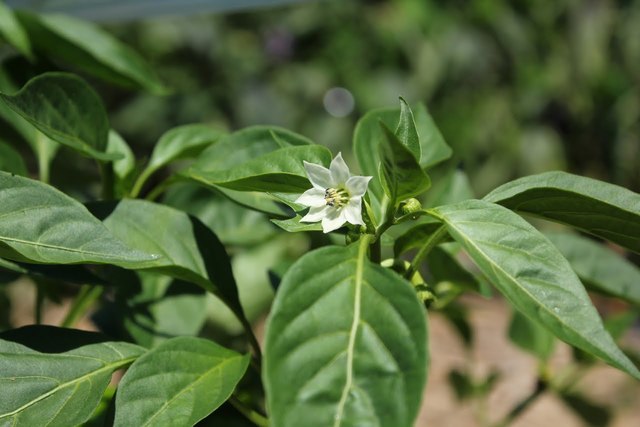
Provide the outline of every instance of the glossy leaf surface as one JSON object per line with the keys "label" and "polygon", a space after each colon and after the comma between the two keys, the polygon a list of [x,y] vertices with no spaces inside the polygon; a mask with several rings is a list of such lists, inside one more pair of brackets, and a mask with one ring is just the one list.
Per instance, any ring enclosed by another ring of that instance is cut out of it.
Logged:
{"label": "glossy leaf surface", "polygon": [[[130,364],[144,352],[143,348],[132,344],[120,342],[105,342],[86,344],[78,341],[71,350],[60,352],[40,352],[16,342],[0,338],[0,381],[3,397],[0,401],[0,424],[5,425],[29,427],[39,425],[55,426],[65,427],[80,424],[87,420],[98,405],[114,371]],[[55,339],[52,335],[40,339]]]}
{"label": "glossy leaf surface", "polygon": [[92,75],[126,87],[144,89],[155,94],[162,94],[167,91],[149,64],[136,52],[99,27],[91,23],[64,15],[54,14],[35,15],[25,12],[18,12],[17,16],[24,27],[28,30],[31,41],[35,50],[55,59],[60,59],[73,65]]}
{"label": "glossy leaf surface", "polygon": [[72,74],[52,72],[40,75],[32,79],[19,91],[14,95],[0,94],[0,98],[9,107],[46,136],[87,156],[102,160],[111,160],[121,157],[105,153],[108,139],[109,125],[107,115],[101,100],[94,90],[82,79]]}
{"label": "glossy leaf surface", "polygon": [[327,247],[309,253],[296,262],[286,273],[279,288],[267,329],[264,376],[271,421],[276,426],[298,426],[302,419],[307,426],[411,426],[416,416],[424,387],[427,366],[425,312],[412,286],[393,272],[366,260],[367,240],[348,247]]}
{"label": "glossy leaf surface", "polygon": [[212,412],[227,400],[244,374],[249,364],[249,356],[240,354],[222,347],[211,341],[193,337],[179,337],[164,342],[141,357],[130,367],[120,383],[116,401],[115,426],[155,426],[164,425],[191,426]]}
{"label": "glossy leaf surface", "polygon": [[0,172],[0,249],[0,255],[8,259],[25,262],[67,264],[86,263],[114,264],[129,268],[140,267],[156,259],[157,255],[132,249],[116,237],[80,203],[52,187],[37,181]]}
{"label": "glossy leaf surface", "polygon": [[539,232],[519,216],[506,208],[485,201],[472,200],[456,204],[443,206],[429,211],[445,223],[450,235],[463,246],[480,269],[517,309],[528,317],[544,325],[559,338],[591,354],[598,356],[610,364],[640,379],[640,372],[616,345],[605,329],[583,286],[562,254]]}
{"label": "glossy leaf surface", "polygon": [[621,298],[640,306],[640,269],[629,261],[594,240],[570,233],[550,233],[546,235],[567,259],[574,270],[587,286],[604,293]]}
{"label": "glossy leaf surface", "polygon": [[640,195],[622,187],[589,178],[561,172],[548,172],[541,174],[522,178],[503,185],[485,196],[484,200],[497,203],[516,211],[537,216],[569,225],[616,243],[640,254]]}

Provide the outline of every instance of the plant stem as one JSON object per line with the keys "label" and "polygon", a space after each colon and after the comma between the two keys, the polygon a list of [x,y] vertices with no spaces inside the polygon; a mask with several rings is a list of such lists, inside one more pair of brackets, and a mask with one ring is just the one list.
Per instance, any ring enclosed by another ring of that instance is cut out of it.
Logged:
{"label": "plant stem", "polygon": [[102,294],[104,290],[101,286],[83,285],[61,324],[62,327],[72,327],[78,320]]}
{"label": "plant stem", "polygon": [[144,169],[137,178],[129,194],[130,198],[137,198],[140,193],[146,181],[149,177],[151,173],[149,169]]}
{"label": "plant stem", "polygon": [[102,179],[102,198],[105,200],[110,200],[114,198],[114,174],[113,169],[111,163],[102,161],[98,161],[98,163]]}
{"label": "plant stem", "polygon": [[235,313],[237,318],[241,323],[249,341],[250,345],[253,350],[256,361],[258,365],[258,372],[260,373],[261,368],[262,355],[260,346],[251,326],[251,325],[244,315],[245,314],[239,313]]}
{"label": "plant stem", "polygon": [[233,407],[241,413],[248,419],[256,425],[262,427],[268,427],[269,423],[268,419],[261,414],[254,410],[248,407],[239,399],[233,395],[229,397],[229,401]]}
{"label": "plant stem", "polygon": [[533,392],[512,409],[502,420],[494,424],[494,427],[505,427],[509,425],[532,403],[539,397],[548,389],[548,385],[546,381],[539,379]]}
{"label": "plant stem", "polygon": [[427,240],[420,249],[416,255],[413,259],[410,265],[405,274],[405,278],[410,280],[415,273],[418,269],[423,259],[440,241],[446,234],[446,227],[442,224]]}
{"label": "plant stem", "polygon": [[[145,198],[145,199],[149,201],[153,201],[157,198],[172,184],[177,181],[174,174],[162,181],[149,192]],[[139,193],[134,193],[132,189],[131,197],[136,197]]]}
{"label": "plant stem", "polygon": [[44,285],[36,280],[36,301],[34,310],[35,324],[42,324],[42,314],[45,296],[44,289]]}
{"label": "plant stem", "polygon": [[44,183],[48,183],[50,178],[50,171],[49,166],[50,168],[49,162],[45,155],[44,156],[40,151],[37,155],[38,167],[39,177],[40,181]]}

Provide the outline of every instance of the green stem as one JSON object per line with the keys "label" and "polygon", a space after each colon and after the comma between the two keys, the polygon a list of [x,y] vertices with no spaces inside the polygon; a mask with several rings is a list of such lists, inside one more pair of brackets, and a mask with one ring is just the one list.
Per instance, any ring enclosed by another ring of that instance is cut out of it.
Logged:
{"label": "green stem", "polygon": [[[151,201],[153,201],[166,191],[167,188],[172,184],[177,181],[174,174],[161,182],[149,192],[145,199]],[[135,197],[132,190],[131,197]]]}
{"label": "green stem", "polygon": [[410,265],[405,274],[405,278],[410,280],[418,269],[423,259],[441,240],[445,236],[447,232],[445,225],[441,225],[427,240],[420,249],[416,255],[413,259]]}
{"label": "green stem", "polygon": [[73,327],[80,317],[82,317],[96,300],[102,295],[104,288],[98,286],[84,285],[81,288],[72,305],[61,324],[62,327]]}
{"label": "green stem", "polygon": [[262,355],[260,346],[258,341],[249,322],[246,318],[243,313],[238,313],[234,310],[237,318],[241,323],[249,341],[250,346],[253,350],[255,359],[255,363],[257,363],[257,367],[258,373],[261,373],[261,369]]}
{"label": "green stem", "polygon": [[111,162],[98,161],[98,163],[102,179],[102,198],[105,200],[112,200],[115,195],[114,186],[114,174]]}
{"label": "green stem", "polygon": [[39,152],[37,155],[38,165],[39,178],[41,182],[45,183],[49,183],[50,177],[50,166],[49,161],[43,153]]}
{"label": "green stem", "polygon": [[264,416],[251,408],[247,407],[240,399],[233,395],[229,397],[229,401],[234,407],[237,410],[242,414],[249,420],[259,427],[268,427],[269,423],[268,419]]}
{"label": "green stem", "polygon": [[494,424],[494,427],[506,427],[512,423],[523,411],[527,408],[539,397],[546,391],[548,387],[547,383],[543,380],[539,379],[537,383],[534,391],[517,405],[500,421]]}
{"label": "green stem", "polygon": [[42,315],[45,297],[44,286],[41,282],[36,281],[36,299],[34,311],[35,323],[38,324],[42,324]]}
{"label": "green stem", "polygon": [[148,169],[146,169],[142,171],[142,172],[138,177],[135,182],[129,195],[132,198],[137,198],[140,193],[146,181],[152,173],[153,172]]}

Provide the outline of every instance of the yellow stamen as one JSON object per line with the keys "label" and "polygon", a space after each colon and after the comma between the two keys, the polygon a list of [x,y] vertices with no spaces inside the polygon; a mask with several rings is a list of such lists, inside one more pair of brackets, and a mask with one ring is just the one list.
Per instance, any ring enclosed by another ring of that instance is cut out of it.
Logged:
{"label": "yellow stamen", "polygon": [[326,189],[324,198],[326,202],[326,205],[338,208],[346,204],[349,200],[349,195],[346,190],[342,189],[330,188]]}

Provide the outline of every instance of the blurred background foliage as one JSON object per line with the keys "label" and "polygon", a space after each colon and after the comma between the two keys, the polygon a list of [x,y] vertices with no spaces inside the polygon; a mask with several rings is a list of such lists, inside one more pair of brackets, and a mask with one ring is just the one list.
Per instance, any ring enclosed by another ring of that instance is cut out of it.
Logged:
{"label": "blurred background foliage", "polygon": [[372,108],[396,106],[398,97],[425,102],[455,154],[452,164],[464,167],[478,196],[515,177],[558,168],[640,190],[640,1],[573,0],[553,2],[483,0],[440,2],[425,0],[361,1],[325,0],[267,10],[211,16],[191,16],[157,19],[107,27],[110,31],[133,46],[154,64],[160,77],[174,92],[166,97],[110,90],[103,91],[115,127],[144,154],[163,131],[182,123],[211,122],[233,129],[259,123],[278,124],[303,134],[335,151],[348,151],[356,119]]}

